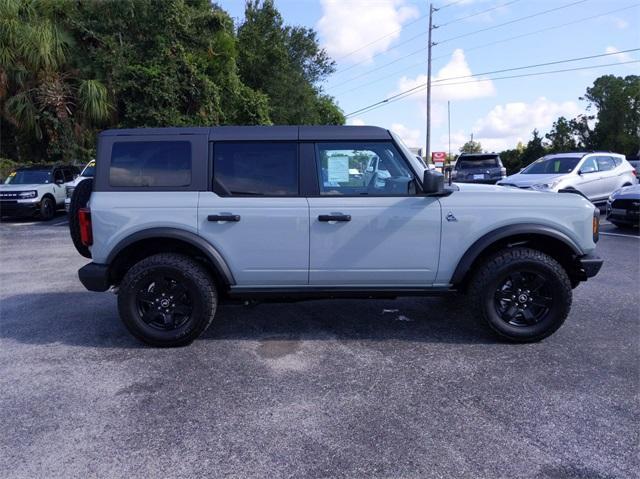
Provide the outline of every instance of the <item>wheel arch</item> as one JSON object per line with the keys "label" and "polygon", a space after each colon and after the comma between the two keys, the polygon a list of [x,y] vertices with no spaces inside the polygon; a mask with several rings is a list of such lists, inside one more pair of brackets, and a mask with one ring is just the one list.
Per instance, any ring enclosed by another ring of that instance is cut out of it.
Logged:
{"label": "wheel arch", "polygon": [[111,251],[107,257],[106,262],[109,266],[109,272],[110,280],[117,285],[131,265],[151,255],[166,252],[182,253],[200,260],[211,273],[218,285],[226,288],[235,284],[232,272],[221,254],[208,242],[194,233],[176,228],[161,227],[144,230],[134,233],[120,241]]}
{"label": "wheel arch", "polygon": [[564,233],[549,226],[536,224],[520,224],[505,226],[492,231],[479,238],[467,249],[459,261],[450,282],[459,289],[464,290],[475,268],[482,260],[500,249],[525,245],[544,252],[559,262],[573,281],[574,260],[577,256],[581,256],[585,253],[574,240]]}

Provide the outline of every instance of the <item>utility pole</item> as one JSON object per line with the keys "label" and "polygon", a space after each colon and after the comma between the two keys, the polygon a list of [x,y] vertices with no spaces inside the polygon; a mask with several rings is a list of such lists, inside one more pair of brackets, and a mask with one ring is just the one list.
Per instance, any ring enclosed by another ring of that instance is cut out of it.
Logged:
{"label": "utility pole", "polygon": [[428,162],[430,160],[431,155],[430,144],[431,110],[431,74],[432,52],[432,47],[435,43],[432,43],[432,30],[436,28],[433,24],[433,13],[438,10],[430,3],[429,8],[429,18],[428,41],[428,46],[427,87],[427,105],[426,136],[426,150],[425,154]]}
{"label": "utility pole", "polygon": [[451,161],[451,125],[450,106],[450,102],[448,99],[448,151],[449,161]]}

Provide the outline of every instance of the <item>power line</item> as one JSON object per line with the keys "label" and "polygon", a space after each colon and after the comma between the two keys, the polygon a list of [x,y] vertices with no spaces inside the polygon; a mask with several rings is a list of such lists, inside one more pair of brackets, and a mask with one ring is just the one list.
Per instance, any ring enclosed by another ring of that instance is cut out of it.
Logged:
{"label": "power line", "polygon": [[[470,83],[483,81],[490,81],[537,76],[566,72],[594,69],[606,67],[640,63],[640,60],[631,60],[633,61],[620,62],[565,69],[554,70],[543,72],[537,72],[499,77],[480,79],[470,81],[450,83],[442,83],[432,86],[443,86],[467,84]],[[402,93],[401,96],[395,96],[377,103],[348,114],[344,117],[350,117],[356,114],[366,113],[373,110],[394,102],[399,101],[418,92],[420,90],[413,90],[409,93]],[[425,84],[420,86],[424,88]]]}
{"label": "power line", "polygon": [[[590,20],[633,8],[638,8],[640,4],[635,4],[628,6],[611,10],[579,19],[569,22],[565,22],[526,33],[505,38],[487,43],[464,49],[465,53],[521,38],[584,22]],[[332,90],[359,78],[365,77],[372,73],[383,69],[404,59],[426,51],[426,47],[420,47],[420,48],[390,62],[386,63],[366,72],[357,75],[330,87]],[[424,64],[424,62],[420,62],[408,66],[400,70],[394,70],[394,72],[372,81],[350,89],[344,90],[334,94],[341,94],[350,92],[394,76],[407,70]],[[433,61],[448,57],[455,51],[453,50],[445,54],[432,58]]]}
{"label": "power line", "polygon": [[[445,43],[455,39],[473,35],[479,33],[510,24],[522,21],[548,13],[573,6],[577,4],[586,2],[591,0],[578,0],[578,1],[558,7],[522,17],[517,18],[511,21],[467,33],[438,42],[436,43],[439,44]],[[427,34],[427,32],[422,32],[397,44],[383,52],[372,55],[370,59],[366,59],[355,63],[335,73],[339,75],[373,59],[381,55],[397,49],[397,48],[410,42]]]}
{"label": "power line", "polygon": [[469,32],[439,41],[438,44],[446,43],[457,39],[462,38],[484,32],[497,28],[515,23],[563,9],[579,4],[584,3],[590,0],[579,0],[574,2],[526,16],[517,18],[500,24]]}
{"label": "power line", "polygon": [[439,7],[438,7],[434,9],[436,11],[444,9],[448,7],[453,6],[457,4],[462,2],[464,0],[456,0]]}
{"label": "power line", "polygon": [[[497,73],[502,73],[506,72],[552,65],[602,57],[631,52],[640,50],[640,48],[634,48],[621,51],[588,56],[554,61],[504,69],[456,77],[445,78],[437,80],[433,80],[432,83],[439,84],[448,84],[445,82],[452,80],[477,77],[483,75],[489,75]],[[396,98],[406,95],[422,88],[426,87],[427,83],[423,83],[387,98],[386,99],[360,109],[347,115],[348,116],[355,114],[374,106],[385,103]],[[477,79],[473,81],[481,81]]]}
{"label": "power line", "polygon": [[499,5],[468,15],[456,18],[447,22],[438,24],[438,28],[444,27],[472,17],[481,15],[497,9],[505,7],[518,2],[522,0],[513,0],[506,3]]}

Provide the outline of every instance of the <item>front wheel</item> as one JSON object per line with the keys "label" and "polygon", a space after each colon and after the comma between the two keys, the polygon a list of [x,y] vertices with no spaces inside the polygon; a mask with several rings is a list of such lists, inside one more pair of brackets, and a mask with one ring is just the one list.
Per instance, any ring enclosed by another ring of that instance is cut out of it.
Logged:
{"label": "front wheel", "polygon": [[118,296],[118,307],[121,318],[128,330],[141,341],[154,346],[167,347],[183,346],[189,344],[208,328],[213,319],[217,305],[217,294],[215,284],[210,274],[201,264],[184,255],[166,253],[153,255],[138,262],[127,272],[120,285]]}
{"label": "front wheel", "polygon": [[506,249],[496,253],[483,262],[471,281],[469,291],[471,301],[490,327],[501,336],[514,342],[535,342],[551,335],[562,325],[570,310],[572,298],[571,282],[564,268],[555,260],[542,252],[528,248],[519,247]]}
{"label": "front wheel", "polygon": [[52,219],[55,213],[56,205],[53,199],[49,197],[44,197],[41,202],[40,207],[39,214],[41,219],[45,221]]}

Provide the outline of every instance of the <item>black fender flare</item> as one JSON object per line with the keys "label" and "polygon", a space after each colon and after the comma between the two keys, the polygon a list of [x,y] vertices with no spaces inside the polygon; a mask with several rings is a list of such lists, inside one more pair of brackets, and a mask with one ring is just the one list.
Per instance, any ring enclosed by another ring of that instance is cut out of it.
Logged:
{"label": "black fender flare", "polygon": [[176,228],[166,227],[158,227],[143,230],[132,234],[121,240],[110,252],[106,260],[106,264],[111,264],[124,249],[137,242],[143,240],[156,238],[161,239],[174,239],[182,241],[193,246],[202,252],[217,270],[225,284],[229,286],[235,285],[235,281],[231,270],[221,254],[216,249],[216,248],[203,238],[192,232]]}
{"label": "black fender flare", "polygon": [[564,233],[549,226],[532,223],[521,223],[498,228],[487,233],[474,242],[465,252],[459,261],[450,282],[455,285],[461,283],[474,262],[485,249],[495,242],[508,237],[526,234],[532,234],[546,236],[560,241],[569,247],[576,256],[582,256],[584,253],[580,247],[574,240]]}

